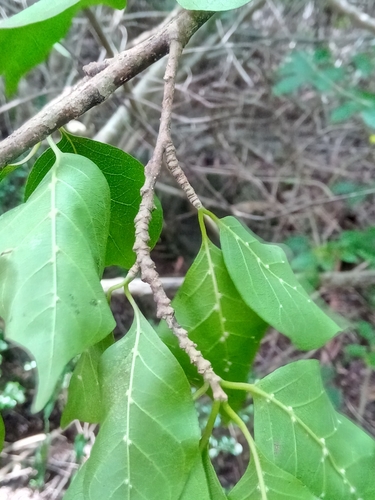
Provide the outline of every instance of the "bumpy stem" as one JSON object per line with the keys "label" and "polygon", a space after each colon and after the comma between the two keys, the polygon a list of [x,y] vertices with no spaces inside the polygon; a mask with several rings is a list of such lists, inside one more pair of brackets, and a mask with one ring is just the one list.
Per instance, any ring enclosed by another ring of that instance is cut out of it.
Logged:
{"label": "bumpy stem", "polygon": [[137,256],[137,265],[141,272],[142,279],[149,284],[152,290],[157,309],[157,317],[164,319],[177,338],[180,346],[188,355],[191,361],[211,388],[215,400],[226,401],[227,396],[220,385],[221,379],[213,370],[210,362],[204,358],[194,342],[189,339],[187,331],[178,324],[171,302],[164,290],[154,263],[150,256],[150,250],[148,246],[149,236],[148,230],[154,205],[154,189],[156,181],[161,169],[164,152],[170,170],[179,181],[193,205],[198,209],[202,206],[192,187],[178,165],[170,133],[171,117],[178,61],[182,51],[182,45],[177,29],[170,39],[169,57],[164,78],[165,83],[159,132],[154,151],[152,156],[145,168],[145,182],[141,192],[142,198],[138,214],[135,219],[136,233],[136,240],[133,248]]}

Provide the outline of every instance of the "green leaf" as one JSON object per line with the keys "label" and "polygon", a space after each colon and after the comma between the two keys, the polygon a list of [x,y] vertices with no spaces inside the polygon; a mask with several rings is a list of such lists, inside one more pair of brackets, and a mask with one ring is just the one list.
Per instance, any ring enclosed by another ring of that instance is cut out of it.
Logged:
{"label": "green leaf", "polygon": [[318,49],[314,54],[306,51],[295,51],[288,56],[278,72],[279,76],[283,78],[273,88],[273,92],[277,95],[292,93],[294,91],[305,85],[313,86],[321,92],[326,92],[332,89],[334,82],[344,78],[344,69],[335,67],[329,53],[328,49]]}
{"label": "green leaf", "polygon": [[254,460],[251,460],[245,473],[241,479],[228,495],[228,500],[262,500],[265,498],[268,500],[318,500],[297,478],[278,467],[273,463],[268,460],[257,450],[258,452],[261,469],[266,489],[265,496],[262,496],[259,486],[259,482]]}
{"label": "green leaf", "polygon": [[350,357],[365,358],[368,351],[367,347],[362,345],[356,344],[348,344],[344,349],[345,351]]}
{"label": "green leaf", "polygon": [[265,321],[289,337],[299,349],[312,349],[321,346],[340,331],[340,327],[315,304],[311,300],[294,275],[288,263],[284,252],[279,246],[262,243],[238,221],[232,217],[226,217],[219,221],[220,237],[225,264],[232,279],[243,300]]}
{"label": "green leaf", "polygon": [[367,500],[375,499],[375,442],[372,438],[346,418],[335,411],[322,385],[319,364],[316,360],[302,360],[280,368],[254,385],[254,419],[255,439],[258,447],[265,457],[277,466],[296,477],[319,498],[350,500],[361,498]]}
{"label": "green leaf", "polygon": [[[219,483],[218,489],[212,489],[211,484],[206,475],[206,463],[203,457],[199,456],[189,474],[187,481],[181,494],[178,498],[178,500],[226,500],[226,497]],[[218,482],[216,474],[211,465],[212,472],[216,477],[216,481]]]}
{"label": "green leaf", "polygon": [[363,106],[359,103],[355,101],[349,101],[336,108],[331,112],[330,119],[332,123],[336,123],[347,120],[355,114],[363,109]]}
{"label": "green leaf", "polygon": [[368,366],[374,369],[375,367],[375,352],[369,352],[366,357],[365,359]]}
{"label": "green leaf", "polygon": [[11,173],[15,170],[20,167],[20,165],[16,165],[10,164],[12,165],[8,165],[1,170],[0,173],[0,182]]}
{"label": "green leaf", "polygon": [[359,334],[362,338],[366,339],[371,346],[375,346],[375,330],[373,326],[369,322],[361,320],[362,321],[358,321],[357,325],[357,329]]}
{"label": "green leaf", "polygon": [[[75,136],[64,131],[62,133],[62,140],[58,143],[58,147],[65,152],[78,154],[87,157],[97,165],[105,176],[109,186],[111,195],[111,214],[108,240],[106,254],[106,266],[117,265],[128,269],[135,263],[135,255],[133,251],[135,236],[134,220],[139,208],[141,199],[140,190],[144,183],[144,168],[142,164],[130,155],[115,147],[89,139]],[[25,199],[27,199],[52,166],[53,160],[53,153],[49,148],[36,162],[29,176],[25,190]],[[150,240],[149,244],[151,248],[156,244],[161,232],[163,215],[159,200],[155,199],[156,209],[154,210],[150,226]]]}
{"label": "green leaf", "polygon": [[110,333],[115,323],[99,281],[103,270],[109,222],[109,208],[110,198],[108,184],[97,166],[86,158],[77,155],[59,154],[53,167],[26,202],[0,217],[0,314],[6,324],[5,337],[25,348],[36,360],[39,378],[34,408],[37,412],[46,404],[64,367],[69,360]]}
{"label": "green leaf", "polygon": [[5,434],[5,429],[3,420],[1,414],[0,415],[0,452],[2,449],[4,444]]}
{"label": "green leaf", "polygon": [[[189,384],[180,366],[136,307],[133,325],[125,337],[104,352],[100,364],[100,378],[105,411],[98,435],[89,458],[80,474],[84,474],[83,480],[84,498],[88,500],[121,500],[125,498],[150,499],[162,494],[163,500],[175,500],[180,498],[191,470],[200,458],[198,445],[200,433]],[[75,498],[75,482],[73,482],[67,498]],[[78,479],[77,485],[82,484],[82,479]]]}
{"label": "green leaf", "polygon": [[365,124],[369,126],[371,128],[375,128],[375,108],[373,108],[371,109],[365,110],[360,113],[361,116]]}
{"label": "green leaf", "polygon": [[305,83],[305,79],[303,75],[292,75],[281,79],[278,83],[273,86],[273,91],[274,95],[278,96],[292,93],[297,90]]}
{"label": "green leaf", "polygon": [[[190,339],[195,342],[205,358],[210,361],[216,374],[228,381],[246,382],[251,364],[258,349],[259,343],[263,336],[268,325],[246,305],[237,291],[226,269],[221,251],[205,237],[201,248],[173,302],[178,322],[188,331]],[[162,337],[180,362],[190,380],[195,383],[203,383],[195,368],[191,363],[186,353],[180,349],[176,338],[165,325],[160,330]],[[246,395],[241,391],[228,391],[230,402],[235,408],[240,406]]]}
{"label": "green leaf", "polygon": [[[209,488],[210,494],[210,499],[215,500],[224,500],[227,498],[219,481],[209,456],[208,447],[202,452],[202,460],[207,482]],[[195,500],[194,498],[191,500]]]}
{"label": "green leaf", "polygon": [[217,12],[230,10],[238,8],[250,2],[252,0],[177,0],[178,3],[184,8],[188,10],[193,10],[212,11]]}
{"label": "green leaf", "polygon": [[360,72],[361,76],[366,78],[372,74],[374,70],[374,62],[370,54],[364,53],[357,53],[352,57],[352,61],[354,65],[356,68],[356,70]]}
{"label": "green leaf", "polygon": [[0,45],[2,49],[0,53],[0,73],[5,76],[7,95],[13,93],[16,89],[20,78],[27,72],[45,59],[53,45],[65,36],[71,24],[72,19],[78,11],[91,5],[104,4],[114,8],[121,9],[126,6],[126,0],[61,0],[57,1],[39,0],[39,1],[15,15],[0,22]]}
{"label": "green leaf", "polygon": [[98,423],[101,421],[103,408],[101,398],[101,390],[99,380],[98,368],[100,359],[103,353],[114,341],[112,333],[109,336],[87,350],[83,352],[75,368],[70,381],[68,392],[68,399],[61,418],[60,426],[63,428],[68,426],[75,419],[91,423]]}

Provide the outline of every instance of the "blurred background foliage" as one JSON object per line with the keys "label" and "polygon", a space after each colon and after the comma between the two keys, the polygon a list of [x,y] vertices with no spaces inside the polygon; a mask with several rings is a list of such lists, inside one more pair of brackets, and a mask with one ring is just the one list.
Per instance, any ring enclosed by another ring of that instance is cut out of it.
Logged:
{"label": "blurred background foliage", "polygon": [[[264,240],[286,244],[293,269],[307,282],[313,293],[346,318],[351,328],[319,350],[302,354],[274,330],[263,341],[249,380],[264,376],[285,363],[310,356],[320,360],[324,382],[335,406],[375,436],[375,123],[375,34],[355,26],[349,18],[337,12],[332,2],[295,0],[254,0],[241,9],[215,16],[196,34],[184,52],[179,71],[173,117],[173,135],[181,165],[206,206],[220,216],[235,214]],[[94,437],[94,428],[77,423],[63,433],[57,428],[65,394],[58,396],[55,406],[42,415],[30,415],[34,366],[24,353],[0,339],[0,355],[3,360],[0,387],[0,408],[4,414],[8,442],[2,455],[0,482],[5,492],[21,492],[19,498],[32,498],[27,486],[32,477],[45,498],[60,498],[72,472],[86,453]],[[98,6],[77,16],[66,38],[55,45],[47,60],[21,80],[17,94],[7,99],[0,84],[0,139],[5,137],[85,75],[81,67],[92,60],[101,60],[129,47],[169,16],[175,1],[129,0],[125,12]],[[146,163],[154,146],[159,120],[165,60],[158,62],[116,92],[112,98],[69,125],[70,131],[118,146]],[[153,253],[162,275],[184,275],[199,248],[200,236],[195,214],[171,178],[164,172],[157,185],[157,193],[164,207],[165,221],[162,236]],[[211,454],[223,485],[229,489],[246,469],[246,454],[241,454],[243,443],[235,428],[217,424],[211,443]],[[33,162],[29,162],[0,182],[0,214],[19,204],[23,198],[23,186]],[[125,333],[132,317],[123,300],[118,297],[112,305],[117,321],[117,336]],[[0,17],[10,16],[34,1],[4,0],[0,7]],[[357,0],[350,4],[375,19],[375,3]],[[207,416],[208,402],[203,401],[198,408],[202,426]],[[251,426],[252,405],[249,401],[242,413]],[[106,276],[121,274],[122,269],[109,269]],[[70,370],[60,384],[66,388]],[[142,307],[152,314],[152,306],[142,303]]]}

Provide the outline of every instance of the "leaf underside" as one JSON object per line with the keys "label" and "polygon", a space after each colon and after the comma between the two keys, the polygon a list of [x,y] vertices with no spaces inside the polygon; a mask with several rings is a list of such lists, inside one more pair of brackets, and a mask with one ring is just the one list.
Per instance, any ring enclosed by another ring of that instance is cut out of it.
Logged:
{"label": "leaf underside", "polygon": [[89,458],[68,491],[66,500],[76,499],[80,490],[84,491],[82,498],[86,500],[112,500],[158,498],[165,500],[186,499],[182,494],[192,469],[200,459],[198,444],[200,432],[188,382],[180,366],[139,311],[136,308],[134,323],[125,337],[105,351],[101,359],[100,370],[100,379],[105,412],[98,435]]}
{"label": "leaf underside", "polygon": [[323,387],[320,375],[319,363],[314,360],[302,360],[280,368],[254,385],[260,392],[254,392],[254,418],[255,438],[257,445],[266,458],[285,471],[297,478],[318,497],[345,500],[370,500],[375,498],[375,483],[374,479],[375,461],[375,441],[357,426],[335,411]]}
{"label": "leaf underside", "polygon": [[[63,130],[62,139],[57,146],[66,153],[75,153],[87,157],[97,165],[104,175],[109,185],[111,196],[111,214],[105,266],[116,265],[129,269],[135,263],[135,254],[132,249],[135,241],[134,219],[138,211],[141,199],[140,190],[144,182],[144,168],[142,164],[130,155],[115,147],[89,139],[72,135]],[[49,149],[42,154],[35,164],[29,176],[25,190],[25,199],[27,199],[52,166],[54,159],[53,152]],[[163,215],[160,204],[156,198],[157,208],[154,210],[150,224],[150,249],[156,244],[161,232]]]}
{"label": "leaf underside", "polygon": [[287,260],[285,253],[279,246],[262,243],[248,230],[243,227],[241,223],[232,217],[225,217],[219,221],[220,237],[225,264],[232,279],[243,300],[265,321],[290,338],[298,348],[307,350],[316,348],[323,345],[340,331],[340,327],[320,308],[313,302],[297,280]]}
{"label": "leaf underside", "polygon": [[108,335],[114,326],[114,321],[100,283],[100,278],[103,268],[109,221],[109,189],[106,180],[96,165],[86,158],[69,154],[62,154],[27,202],[4,214],[0,219],[0,315],[4,320],[6,337],[27,350],[36,360],[39,377],[38,390],[33,408],[38,411],[46,404],[65,365],[75,356]]}
{"label": "leaf underside", "polygon": [[60,426],[63,428],[67,427],[75,419],[85,422],[92,423],[98,423],[101,421],[103,408],[101,398],[101,391],[98,371],[100,359],[105,350],[114,342],[112,332],[108,337],[83,352],[74,370],[69,384],[67,405],[66,403],[61,419]]}
{"label": "leaf underside", "polygon": [[[266,486],[265,491],[265,499],[270,500],[317,500],[317,498],[295,477],[278,467],[273,463],[269,461],[257,450],[264,482]],[[259,481],[255,465],[252,459],[249,465],[243,476],[237,484],[231,491],[227,500],[263,500],[262,492],[259,486]]]}
{"label": "leaf underside", "polygon": [[[268,325],[245,304],[238,293],[225,267],[221,250],[208,240],[204,240],[200,251],[188,272],[182,285],[173,301],[177,320],[189,333],[189,338],[197,344],[204,357],[210,361],[216,374],[228,381],[246,382],[251,364],[257,351],[260,341],[263,336]],[[178,346],[177,340],[164,323],[160,329],[161,336],[180,362],[189,378],[194,383],[202,383],[202,379],[198,375],[195,367],[191,364],[187,355]],[[231,407],[239,408],[247,395],[242,391],[228,391]]]}

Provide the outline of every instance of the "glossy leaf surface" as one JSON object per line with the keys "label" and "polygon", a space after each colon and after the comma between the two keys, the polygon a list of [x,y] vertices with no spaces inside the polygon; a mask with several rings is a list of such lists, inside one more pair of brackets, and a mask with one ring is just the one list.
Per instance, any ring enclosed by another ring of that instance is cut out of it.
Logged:
{"label": "glossy leaf surface", "polygon": [[114,326],[114,321],[99,280],[104,267],[105,252],[109,223],[109,210],[110,198],[108,184],[97,166],[86,158],[69,154],[60,154],[53,167],[44,178],[27,202],[4,214],[0,219],[0,315],[5,320],[5,337],[25,348],[36,360],[39,379],[34,410],[40,410],[47,402],[64,367],[69,360],[110,333]]}
{"label": "glossy leaf surface", "polygon": [[359,499],[370,500],[375,498],[375,442],[372,438],[346,418],[335,411],[322,385],[320,374],[319,362],[302,360],[280,368],[255,384],[254,398],[255,410],[255,440],[262,453],[277,466],[296,477],[318,497],[345,500]]}
{"label": "glossy leaf surface", "polygon": [[214,12],[232,10],[241,7],[246,4],[252,0],[177,0],[180,5],[184,8],[189,10],[193,10],[214,11]]}
{"label": "glossy leaf surface", "polygon": [[258,315],[275,328],[289,337],[295,345],[301,349],[313,349],[321,346],[340,331],[340,327],[313,302],[297,280],[287,261],[285,253],[279,246],[263,243],[233,217],[226,217],[219,221],[220,237],[225,264],[234,283],[242,298]]}
{"label": "glossy leaf surface", "polygon": [[[120,9],[126,7],[126,0],[61,0],[57,1],[41,0],[15,15],[0,22],[0,67],[0,74],[5,75],[6,90],[9,95],[14,92],[20,79],[25,73],[45,59],[54,44],[64,37],[70,26],[73,16],[81,9],[102,3],[114,8]],[[8,57],[11,51],[12,57]]]}
{"label": "glossy leaf surface", "polygon": [[268,460],[257,450],[258,454],[265,487],[262,493],[259,485],[259,481],[255,465],[252,459],[244,475],[230,493],[227,500],[317,500],[317,497],[310,492],[301,482],[290,474],[281,469]]}
{"label": "glossy leaf surface", "polygon": [[[248,374],[260,342],[268,325],[247,306],[237,291],[226,269],[221,250],[208,240],[204,239],[200,250],[173,302],[178,322],[189,332],[189,338],[195,342],[205,358],[211,362],[215,372],[225,380],[241,382],[247,381]],[[190,379],[195,382],[200,382],[196,369],[190,362],[187,355],[178,346],[177,340],[165,325],[162,329],[162,337],[182,364]],[[232,406],[238,407],[245,397],[245,393],[241,391],[229,391]]]}
{"label": "glossy leaf surface", "polygon": [[[134,219],[138,211],[141,198],[140,190],[144,182],[144,168],[142,164],[130,155],[115,147],[89,139],[75,136],[63,131],[63,136],[58,146],[63,152],[75,153],[87,157],[98,166],[106,178],[111,191],[111,213],[108,242],[106,253],[106,266],[116,265],[129,269],[135,261],[135,255],[132,249],[135,239]],[[49,148],[36,162],[27,182],[25,193],[25,198],[27,199],[51,167],[53,160],[53,153]],[[154,211],[150,226],[150,248],[154,246],[158,239],[162,228],[162,208],[156,199],[157,207]]]}
{"label": "glossy leaf surface", "polygon": [[[200,458],[198,446],[200,432],[188,382],[181,368],[175,359],[137,308],[134,323],[126,336],[106,351],[101,358],[100,375],[105,412],[98,435],[84,470],[83,487],[85,500],[113,500],[155,498],[159,496],[166,500],[174,500],[180,498],[191,470]],[[68,498],[75,498],[74,482],[69,493]],[[82,485],[82,479],[76,483]]]}
{"label": "glossy leaf surface", "polygon": [[67,426],[75,419],[90,423],[100,423],[103,411],[98,369],[101,356],[108,347],[113,344],[113,334],[110,335],[97,344],[83,352],[73,372],[69,385],[67,403],[62,414],[60,426],[63,428]]}

